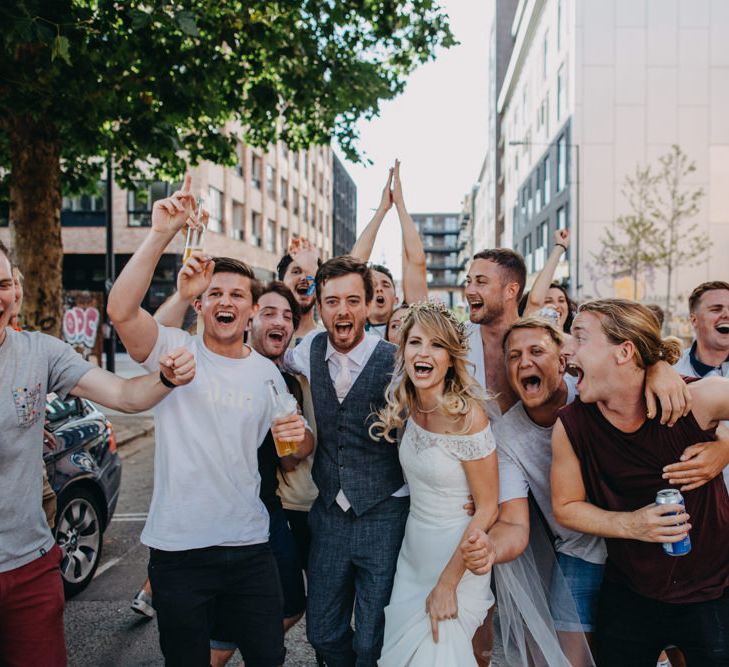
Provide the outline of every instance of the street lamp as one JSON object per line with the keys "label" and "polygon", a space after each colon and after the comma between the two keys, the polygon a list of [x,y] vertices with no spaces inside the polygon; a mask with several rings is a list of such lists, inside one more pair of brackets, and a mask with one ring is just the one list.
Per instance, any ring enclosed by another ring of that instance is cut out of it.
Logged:
{"label": "street lamp", "polygon": [[105,271],[104,296],[103,302],[104,308],[104,343],[106,358],[106,367],[108,371],[115,372],[116,335],[107,311],[108,297],[115,279],[115,263],[113,241],[112,191],[113,181],[113,165],[111,156],[108,156],[106,166],[106,214],[105,218],[106,238]]}
{"label": "street lamp", "polygon": [[[575,296],[578,301],[581,293],[580,272],[580,148],[579,144],[568,142],[564,144],[566,148],[575,148],[575,171],[576,173],[574,182],[575,186],[575,221],[574,225],[575,233]],[[555,144],[549,143],[536,143],[529,141],[509,141],[508,146],[534,146],[551,148]]]}

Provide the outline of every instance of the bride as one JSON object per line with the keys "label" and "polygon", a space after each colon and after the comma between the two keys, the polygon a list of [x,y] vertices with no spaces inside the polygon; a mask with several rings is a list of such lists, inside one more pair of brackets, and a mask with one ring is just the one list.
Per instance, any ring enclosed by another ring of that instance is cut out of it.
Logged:
{"label": "bride", "polygon": [[[401,326],[401,344],[397,354],[398,368],[391,385],[388,402],[372,428],[392,441],[391,432],[407,423],[398,454],[410,488],[411,504],[389,605],[385,609],[384,647],[379,662],[380,667],[476,665],[470,640],[494,601],[490,588],[490,575],[476,576],[465,569],[458,545],[475,527],[486,531],[497,517],[498,478],[495,444],[477,386],[466,370],[467,335],[464,327],[446,307],[429,301],[411,306]],[[476,512],[470,518],[463,509],[464,498],[472,494]]]}

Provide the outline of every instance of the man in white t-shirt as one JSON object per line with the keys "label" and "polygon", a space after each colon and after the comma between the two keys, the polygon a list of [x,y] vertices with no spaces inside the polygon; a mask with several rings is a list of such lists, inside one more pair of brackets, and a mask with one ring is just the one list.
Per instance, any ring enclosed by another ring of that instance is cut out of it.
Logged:
{"label": "man in white t-shirt", "polygon": [[273,420],[273,404],[266,385],[270,380],[281,393],[287,388],[275,365],[243,343],[244,332],[257,308],[258,285],[249,266],[227,257],[210,261],[204,270],[187,279],[198,280],[203,288],[194,305],[205,326],[202,337],[159,325],[140,305],[162,253],[174,236],[196,217],[188,175],[182,190],[154,204],[151,231],[116,281],[109,298],[109,313],[131,357],[150,368],[169,348],[182,345],[197,353],[197,379],[155,409],[156,440],[154,492],[148,518],[141,539],[150,549],[149,573],[160,634],[160,643],[167,665],[209,665],[209,629],[214,621],[236,642],[248,666],[275,667],[284,663],[282,594],[275,563],[268,541],[268,514],[260,499],[257,451],[270,427],[276,438],[302,443],[306,436],[305,422],[299,415]]}

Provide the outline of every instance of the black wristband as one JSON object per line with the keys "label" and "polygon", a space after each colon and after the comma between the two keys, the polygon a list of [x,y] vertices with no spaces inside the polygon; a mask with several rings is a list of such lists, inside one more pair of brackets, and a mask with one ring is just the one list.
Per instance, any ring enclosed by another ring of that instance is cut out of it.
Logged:
{"label": "black wristband", "polygon": [[173,384],[170,380],[166,378],[162,371],[160,371],[159,375],[161,383],[166,387],[172,389],[176,388],[179,385]]}
{"label": "black wristband", "polygon": [[567,246],[564,244],[556,241],[555,246],[559,246],[563,248],[566,253],[567,250]]}

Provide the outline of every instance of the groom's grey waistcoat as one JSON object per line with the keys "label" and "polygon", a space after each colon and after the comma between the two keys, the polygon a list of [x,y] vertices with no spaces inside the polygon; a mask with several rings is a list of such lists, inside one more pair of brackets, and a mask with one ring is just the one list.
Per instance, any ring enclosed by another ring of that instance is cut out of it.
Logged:
{"label": "groom's grey waistcoat", "polygon": [[372,414],[384,406],[386,390],[394,368],[395,345],[380,340],[342,403],[338,400],[325,357],[327,345],[327,334],[323,332],[312,340],[310,363],[311,388],[317,428],[317,447],[311,475],[326,506],[330,508],[341,488],[358,517],[390,496],[404,484],[396,444],[383,439],[373,440],[369,434],[369,426],[375,419]]}

